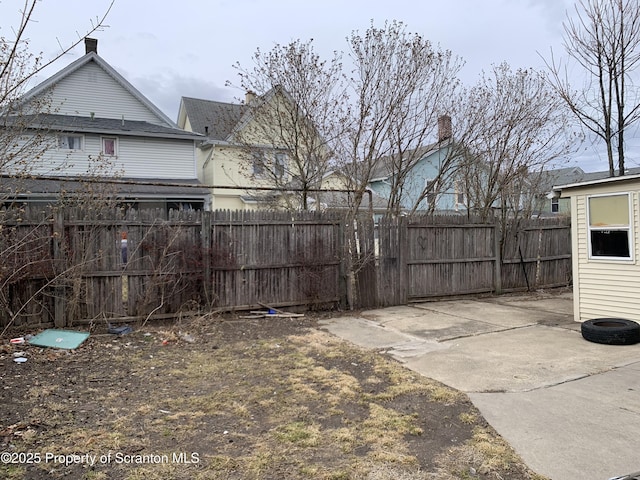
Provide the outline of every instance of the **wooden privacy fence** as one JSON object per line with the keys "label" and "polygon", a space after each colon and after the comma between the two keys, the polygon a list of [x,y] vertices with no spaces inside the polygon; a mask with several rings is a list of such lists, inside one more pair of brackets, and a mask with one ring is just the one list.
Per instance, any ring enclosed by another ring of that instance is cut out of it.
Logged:
{"label": "wooden privacy fence", "polygon": [[570,222],[568,218],[551,219],[520,220],[510,224],[502,236],[503,240],[501,252],[500,275],[502,292],[526,289],[550,288],[570,285],[572,281],[572,275]]}
{"label": "wooden privacy fence", "polygon": [[255,308],[264,303],[275,307],[299,305],[313,306],[340,305],[364,308],[402,304],[430,297],[567,285],[571,282],[569,221],[521,221],[502,232],[496,224],[482,224],[463,217],[385,218],[375,227],[371,219],[363,218],[348,226],[339,215],[311,213],[200,211],[122,210],[103,209],[90,211],[67,207],[43,211],[28,209],[0,212],[0,326],[53,325],[60,327],[90,322],[171,317],[186,311],[213,309],[225,310]]}
{"label": "wooden privacy fence", "polygon": [[209,249],[210,267],[212,271],[212,301],[215,306],[247,308],[261,303],[280,306],[291,305],[333,303],[342,301],[344,277],[342,260],[343,223],[339,217],[309,213],[295,215],[269,212],[241,212],[217,211],[211,215],[211,225],[203,230],[210,231]]}
{"label": "wooden privacy fence", "polygon": [[337,217],[310,213],[292,214],[265,212],[207,212],[154,210],[94,212],[70,208],[45,213],[27,209],[17,212],[3,212],[0,233],[0,251],[3,261],[0,270],[0,326],[53,324],[58,327],[110,319],[128,320],[174,316],[181,312],[209,308],[231,309],[257,307],[262,303],[278,306],[293,305],[313,305],[339,302],[345,290],[342,257],[343,222]]}
{"label": "wooden privacy fence", "polygon": [[510,223],[503,233],[497,223],[482,223],[466,217],[448,216],[400,218],[383,218],[378,225],[379,256],[378,261],[378,305],[397,305],[426,298],[487,292],[505,292],[526,289],[544,288],[569,285],[571,281],[571,255],[570,222],[567,218],[522,220]]}

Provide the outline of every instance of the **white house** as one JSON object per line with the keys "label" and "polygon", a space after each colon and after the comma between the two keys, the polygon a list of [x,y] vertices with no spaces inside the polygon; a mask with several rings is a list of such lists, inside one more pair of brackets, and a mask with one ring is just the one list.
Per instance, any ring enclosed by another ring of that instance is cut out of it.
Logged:
{"label": "white house", "polygon": [[572,220],[572,249],[574,304],[574,319],[581,322],[602,317],[622,318],[640,322],[640,174],[589,181],[554,187],[554,191],[561,192],[561,196],[570,199]]}
{"label": "white house", "polygon": [[10,185],[15,176],[27,172],[29,176],[29,190],[15,193],[25,201],[39,201],[53,199],[60,188],[58,178],[63,179],[67,188],[72,189],[89,178],[117,180],[113,188],[121,200],[140,206],[146,205],[174,207],[185,206],[202,208],[208,204],[208,191],[199,184],[196,169],[196,142],[203,140],[201,135],[181,129],[102,58],[97,53],[97,40],[86,38],[86,54],[26,93],[13,120],[27,125],[25,143],[37,135],[45,138],[46,146],[37,158],[20,158],[13,164],[3,164],[4,186]]}

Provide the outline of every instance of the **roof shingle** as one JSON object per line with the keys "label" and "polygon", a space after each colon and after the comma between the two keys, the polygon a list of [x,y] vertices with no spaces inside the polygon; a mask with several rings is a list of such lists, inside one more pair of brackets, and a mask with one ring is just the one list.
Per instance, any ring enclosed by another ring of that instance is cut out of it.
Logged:
{"label": "roof shingle", "polygon": [[210,139],[223,141],[228,139],[234,128],[242,118],[248,107],[242,104],[235,104],[187,97],[183,97],[182,100],[193,131],[205,135]]}
{"label": "roof shingle", "polygon": [[[201,136],[178,128],[159,125],[144,121],[138,121],[122,119],[118,119],[52,114],[39,114],[30,116],[21,116],[15,120],[34,128],[42,128],[63,131],[119,134],[124,135],[132,135],[176,138],[195,139]],[[10,122],[11,116],[6,121]]]}

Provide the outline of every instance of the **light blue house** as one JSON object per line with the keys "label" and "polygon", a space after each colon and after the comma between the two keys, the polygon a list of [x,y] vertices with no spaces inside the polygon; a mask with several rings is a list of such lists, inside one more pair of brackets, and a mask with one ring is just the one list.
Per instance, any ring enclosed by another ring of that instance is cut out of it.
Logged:
{"label": "light blue house", "polygon": [[[466,198],[461,182],[456,181],[457,163],[453,150],[453,144],[451,136],[451,119],[447,116],[439,117],[438,141],[434,144],[404,153],[402,161],[404,165],[409,165],[409,168],[398,168],[399,159],[395,157],[385,157],[380,160],[373,173],[369,186],[380,197],[391,199],[395,194],[397,201],[394,205],[399,205],[402,212],[431,213],[443,213],[466,212]],[[400,177],[402,170],[406,172],[403,178]]]}

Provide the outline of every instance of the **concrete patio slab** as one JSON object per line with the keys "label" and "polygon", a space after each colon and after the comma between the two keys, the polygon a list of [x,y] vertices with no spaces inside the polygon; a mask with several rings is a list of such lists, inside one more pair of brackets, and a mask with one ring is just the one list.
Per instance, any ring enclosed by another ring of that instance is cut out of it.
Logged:
{"label": "concrete patio slab", "polygon": [[640,470],[640,344],[628,346],[601,345],[585,341],[580,334],[580,324],[572,321],[572,299],[570,294],[557,295],[519,295],[435,302],[367,311],[356,317],[335,318],[322,321],[321,325],[329,331],[358,345],[388,353],[415,371],[467,393],[486,419],[516,450],[532,469],[555,480],[602,480]]}
{"label": "concrete patio slab", "polygon": [[492,393],[470,393],[470,399],[480,410],[485,418],[513,447],[532,469],[553,479],[566,480],[605,480],[615,476],[640,470],[640,441],[638,437],[640,430],[640,362],[608,372],[560,385],[531,392],[502,394]]}

